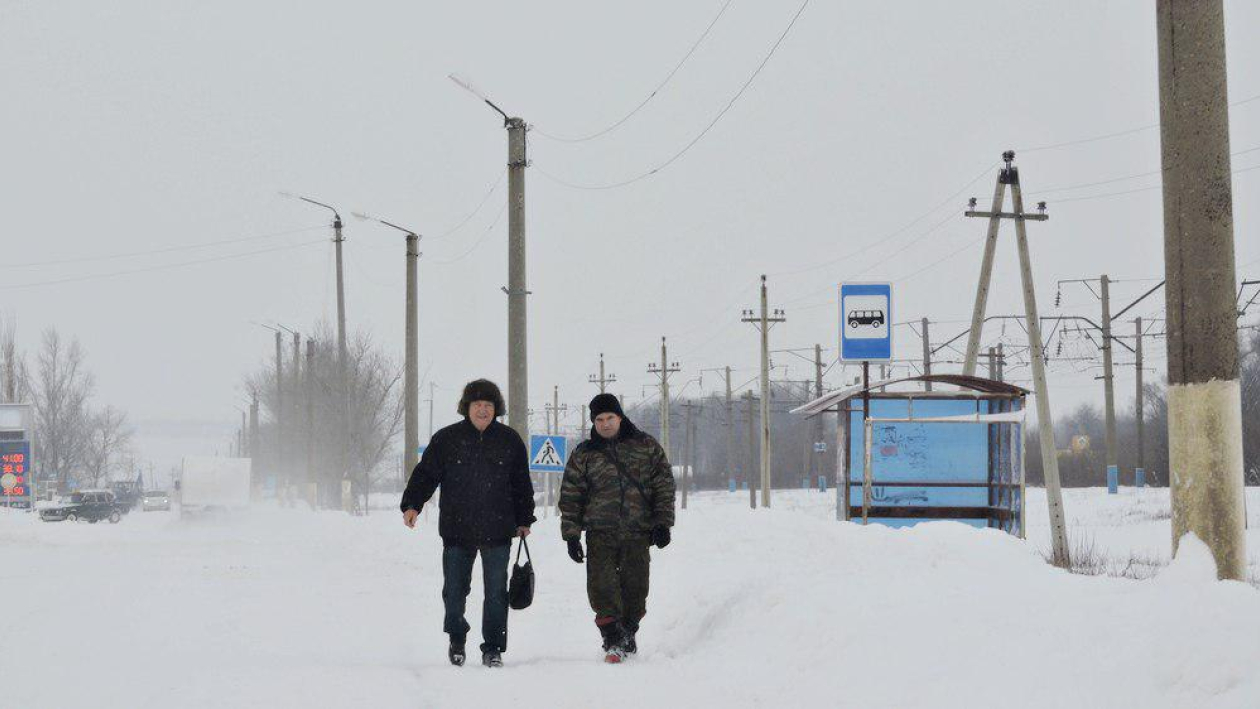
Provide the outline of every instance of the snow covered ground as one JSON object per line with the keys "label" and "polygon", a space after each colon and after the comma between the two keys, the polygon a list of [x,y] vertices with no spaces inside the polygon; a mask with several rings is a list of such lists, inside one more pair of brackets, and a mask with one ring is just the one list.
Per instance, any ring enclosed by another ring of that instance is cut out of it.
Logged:
{"label": "snow covered ground", "polygon": [[[1066,506],[1075,544],[1085,539],[1112,572],[1155,577],[1149,580],[1068,574],[1044,564],[1040,552],[1048,546],[1043,496],[1032,490],[1029,541],[945,522],[901,530],[834,523],[832,494],[780,490],[773,510],[748,511],[746,493],[693,494],[669,548],[655,553],[649,611],[640,635],[641,656],[621,666],[604,666],[584,589],[584,568],[567,560],[554,516],[539,522],[532,538],[539,590],[533,608],[512,612],[505,669],[453,668],[445,660],[436,513],[410,532],[391,511],[363,517],[265,508],[231,519],[182,521],[167,513],[133,513],[119,525],[42,523],[32,515],[0,511],[0,655],[5,661],[0,706],[22,709],[52,707],[770,707],[1035,707],[1260,708],[1260,591],[1244,583],[1216,582],[1208,551],[1192,541],[1170,568],[1166,490],[1131,491],[1112,497],[1097,489],[1067,491]],[[1260,490],[1251,490],[1250,558],[1260,558]],[[476,582],[469,606],[475,641],[481,597]]]}

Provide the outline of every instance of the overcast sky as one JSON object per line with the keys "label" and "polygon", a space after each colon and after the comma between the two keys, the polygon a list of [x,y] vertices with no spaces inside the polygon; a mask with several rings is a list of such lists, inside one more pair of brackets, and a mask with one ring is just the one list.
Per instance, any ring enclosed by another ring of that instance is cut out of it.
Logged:
{"label": "overcast sky", "polygon": [[[628,401],[643,399],[662,334],[682,367],[675,389],[708,368],[734,366],[737,386],[756,376],[757,336],[739,312],[755,305],[758,274],[769,273],[771,305],[787,310],[787,322],[773,330],[773,349],[824,345],[835,358],[837,283],[847,279],[895,281],[897,321],[930,317],[938,343],[967,327],[985,223],[960,216],[969,195],[989,201],[1000,152],[1014,147],[1028,202],[1049,201],[1050,221],[1029,226],[1041,310],[1054,314],[1055,280],[1112,275],[1119,307],[1163,277],[1160,193],[1157,175],[1110,181],[1159,169],[1159,143],[1157,121],[1155,14],[1150,0],[937,3],[813,1],[739,100],[691,150],[649,178],[612,190],[577,190],[552,180],[603,186],[642,174],[670,159],[705,129],[763,61],[801,3],[734,0],[672,80],[630,120],[599,139],[568,145],[542,136],[593,134],[625,116],[663,81],[727,1],[561,2],[31,2],[0,0],[0,117],[3,238],[0,312],[15,319],[28,352],[46,327],[79,337],[98,381],[98,401],[125,409],[139,429],[140,455],[166,466],[184,453],[224,452],[244,400],[241,378],[271,355],[272,334],[251,322],[278,322],[304,332],[336,313],[331,236],[326,212],[277,195],[283,189],[331,202],[346,216],[347,318],[401,358],[404,272],[402,235],[348,216],[363,210],[421,231],[420,358],[437,388],[437,425],[452,421],[459,386],[478,375],[506,382],[505,134],[499,116],[446,78],[456,71],[531,126],[527,198],[531,405],[540,406],[555,384],[574,409],[596,391],[587,381],[603,351]],[[1231,103],[1260,95],[1260,5],[1226,1]],[[1260,277],[1260,169],[1235,176],[1235,228],[1240,276]],[[1102,396],[1096,373],[1052,362],[1052,405],[1059,411]],[[1012,230],[1001,239],[990,313],[1022,313]],[[1260,146],[1260,99],[1231,109],[1233,151]],[[1061,312],[1098,316],[1097,300],[1080,285],[1064,286]],[[907,358],[919,354],[918,335],[900,326],[897,349]],[[986,330],[986,340],[1022,341],[1015,323]],[[808,362],[778,353],[794,379],[810,376]],[[1121,405],[1130,406],[1130,366],[1117,376]],[[1260,165],[1260,150],[1235,156],[1235,171]],[[1162,295],[1126,315],[1159,316]],[[1150,345],[1152,365],[1163,368],[1163,342]],[[836,367],[827,374],[831,386],[854,374]],[[721,378],[708,371],[701,386],[715,391]]]}

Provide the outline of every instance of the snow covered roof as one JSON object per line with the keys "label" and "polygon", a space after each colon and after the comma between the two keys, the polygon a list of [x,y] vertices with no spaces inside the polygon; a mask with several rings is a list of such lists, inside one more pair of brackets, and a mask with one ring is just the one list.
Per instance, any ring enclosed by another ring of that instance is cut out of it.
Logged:
{"label": "snow covered roof", "polygon": [[[814,415],[828,410],[853,397],[861,395],[866,390],[875,391],[906,382],[919,382],[957,386],[981,394],[995,394],[1013,396],[1024,396],[1031,392],[1027,389],[1001,381],[979,377],[956,374],[938,374],[873,381],[866,388],[860,384],[828,393],[791,411],[791,413]],[[879,395],[886,398],[890,395],[905,397],[938,395],[937,391],[930,394],[923,392],[880,392]]]}

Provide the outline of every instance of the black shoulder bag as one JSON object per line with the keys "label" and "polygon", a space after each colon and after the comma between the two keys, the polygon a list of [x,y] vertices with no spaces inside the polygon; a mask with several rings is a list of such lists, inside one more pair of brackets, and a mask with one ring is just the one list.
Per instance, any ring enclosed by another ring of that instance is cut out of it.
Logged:
{"label": "black shoulder bag", "polygon": [[[520,537],[516,558],[510,579],[508,593],[510,608],[517,610],[525,609],[530,606],[534,597],[535,577],[525,537]],[[519,564],[520,553],[523,548],[527,559],[524,565]]]}

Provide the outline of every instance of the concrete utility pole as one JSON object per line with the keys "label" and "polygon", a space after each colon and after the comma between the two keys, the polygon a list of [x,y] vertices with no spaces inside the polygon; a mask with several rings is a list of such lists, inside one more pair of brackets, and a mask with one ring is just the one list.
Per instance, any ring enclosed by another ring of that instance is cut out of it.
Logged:
{"label": "concrete utility pole", "polygon": [[[924,376],[930,376],[932,373],[932,366],[930,341],[929,332],[929,321],[927,317],[923,317],[921,321],[921,328],[923,371]],[[932,382],[925,382],[925,392],[932,392]]]}
{"label": "concrete utility pole", "polygon": [[681,371],[677,362],[668,362],[666,339],[663,335],[661,339],[661,358],[659,366],[654,363],[648,363],[648,373],[658,375],[660,380],[660,442],[667,458],[672,459],[670,449],[670,401],[668,380],[670,375]]}
{"label": "concrete utility pole", "polygon": [[284,472],[284,454],[285,412],[283,379],[282,332],[277,328],[274,332],[276,379],[276,407],[275,411],[276,439],[276,474],[282,484],[287,484],[287,476]]}
{"label": "concrete utility pole", "polygon": [[[305,445],[306,451],[306,472],[305,481],[308,487],[305,493],[309,495],[310,484],[316,482],[314,459],[315,430],[314,418],[315,380],[315,342],[308,337],[306,344],[305,393],[306,403],[305,407],[306,427]],[[308,502],[315,503],[308,497]]]}
{"label": "concrete utility pole", "polygon": [[748,463],[746,467],[746,477],[749,494],[750,509],[756,509],[757,505],[756,491],[758,486],[755,477],[752,472],[753,461],[757,458],[756,445],[754,403],[754,397],[751,391],[745,393],[746,402],[747,436],[749,447]]}
{"label": "concrete utility pole", "polygon": [[403,233],[405,237],[405,324],[404,389],[404,469],[410,472],[418,462],[418,407],[419,403],[418,377],[417,269],[419,256],[418,243],[422,236],[414,231],[382,219],[354,211],[354,216],[360,219],[373,221]]}
{"label": "concrete utility pole", "polygon": [[772,478],[770,394],[769,331],[772,326],[786,321],[783,309],[775,309],[772,314],[769,310],[766,282],[764,273],[761,277],[760,304],[760,313],[756,314],[751,310],[745,310],[741,321],[752,323],[759,330],[761,337],[761,452],[760,459],[761,471],[762,505],[769,508],[771,501]]}
{"label": "concrete utility pole", "polygon": [[1182,535],[1193,532],[1212,549],[1220,579],[1244,580],[1247,568],[1244,531],[1243,458],[1235,288],[1235,269],[1223,0],[1156,0],[1159,75],[1166,279],[1170,472],[1174,555]]}
{"label": "concrete utility pole", "polygon": [[255,466],[261,459],[259,447],[259,405],[257,392],[253,391],[251,397],[251,402],[249,412],[249,456]]}
{"label": "concrete utility pole", "polygon": [[[964,368],[964,374],[974,375],[990,280],[997,233],[1001,219],[1011,219],[1015,224],[1025,308],[1025,320],[1029,341],[1041,451],[1051,526],[1052,555],[1055,565],[1064,568],[1071,567],[1057,458],[1045,370],[1045,354],[1036,302],[1026,231],[1026,221],[1043,221],[1049,218],[1044,212],[1044,202],[1038,204],[1038,214],[1024,213],[1018,169],[1013,166],[1014,151],[1007,151],[1002,154],[1005,166],[998,174],[992,211],[987,212],[975,211],[975,198],[971,199],[965,216],[989,218],[989,225],[985,253],[973,316]],[[1006,187],[1011,189],[1013,212],[1001,212]]]}
{"label": "concrete utility pole", "polygon": [[[818,444],[823,442],[824,428],[822,416],[815,416],[814,439],[809,450],[813,451],[811,459],[812,463],[810,467],[811,481],[815,481],[823,469],[823,463],[825,459],[825,451],[817,450]],[[815,363],[814,398],[821,398],[823,394],[823,372],[822,349],[820,344],[815,344]]]}
{"label": "concrete utility pole", "polygon": [[508,415],[509,423],[525,441],[529,441],[528,416],[527,310],[525,208],[525,169],[528,164],[526,150],[526,123],[520,118],[505,116],[505,125],[508,131],[508,223],[509,229],[508,286],[505,290],[508,296],[508,352],[509,388]]}
{"label": "concrete utility pole", "polygon": [[1135,379],[1136,383],[1135,400],[1135,417],[1137,448],[1137,459],[1134,475],[1134,483],[1136,487],[1143,487],[1145,483],[1144,407],[1144,386],[1143,327],[1142,318],[1138,316],[1135,320]]}
{"label": "concrete utility pole", "polygon": [[1106,469],[1108,492],[1114,494],[1118,492],[1119,479],[1114,392],[1113,345],[1109,286],[1111,279],[1105,274],[1099,278],[1102,315],[1102,343],[1105,415]]}
{"label": "concrete utility pole", "polygon": [[693,457],[694,453],[693,448],[692,412],[696,405],[689,400],[682,404],[685,411],[684,426],[683,468],[681,478],[681,509],[687,509],[688,493],[688,485],[692,467],[694,463]]}
{"label": "concrete utility pole", "polygon": [[732,394],[731,369],[728,365],[724,367],[725,385],[726,438],[726,455],[728,476],[734,478],[735,463],[734,458],[734,410]]}
{"label": "concrete utility pole", "polygon": [[604,355],[601,351],[599,365],[599,372],[598,376],[594,375],[590,375],[588,379],[592,383],[598,384],[600,393],[606,393],[606,385],[616,381],[616,374],[605,374],[605,366]]}

